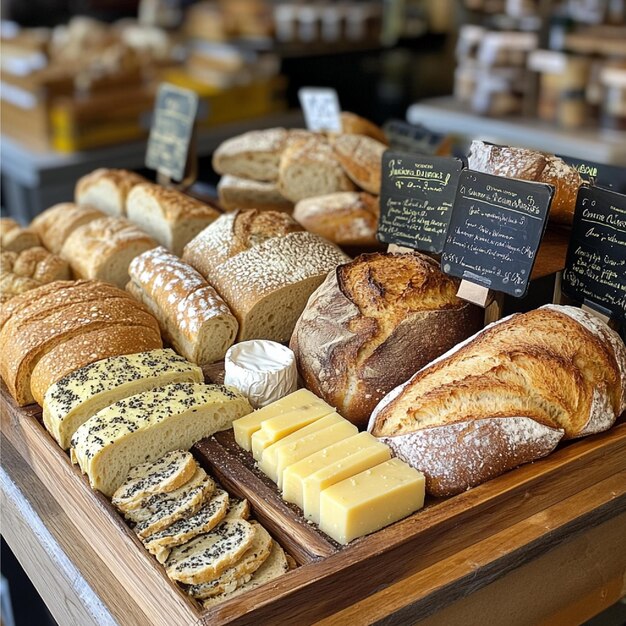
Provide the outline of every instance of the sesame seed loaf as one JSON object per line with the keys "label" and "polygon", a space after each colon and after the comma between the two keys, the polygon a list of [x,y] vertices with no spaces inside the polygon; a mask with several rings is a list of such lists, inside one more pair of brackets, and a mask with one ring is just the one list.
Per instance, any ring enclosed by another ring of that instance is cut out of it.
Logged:
{"label": "sesame seed loaf", "polygon": [[387,148],[385,144],[366,136],[353,134],[341,134],[331,138],[331,144],[336,158],[349,178],[359,187],[375,195],[380,195],[381,179],[382,156]]}
{"label": "sesame seed loaf", "polygon": [[576,168],[568,165],[561,159],[556,156],[523,148],[498,146],[474,140],[471,145],[468,160],[469,167],[480,172],[531,181],[549,183],[555,187],[555,193],[550,208],[549,219],[562,224],[572,224],[578,191],[583,182]]}
{"label": "sesame seed loaf", "polygon": [[148,391],[120,400],[101,410],[86,421],[72,436],[71,458],[89,478],[91,486],[110,497],[124,481],[130,469],[140,463],[158,459],[170,450],[188,449],[199,440],[230,427],[234,420],[249,413],[252,409],[247,400],[237,391],[225,386],[188,383],[175,383]]}
{"label": "sesame seed loaf", "polygon": [[43,420],[45,426],[63,449],[69,449],[71,438],[77,429],[92,416],[102,409],[124,398],[138,394],[156,387],[178,382],[200,383],[204,381],[201,369],[168,349],[157,349],[146,352],[107,358],[82,367],[60,379],[48,389],[44,397],[43,408]]}
{"label": "sesame seed loaf", "polygon": [[128,268],[133,258],[158,245],[156,241],[132,223],[122,218],[108,217],[94,220],[74,230],[63,245],[60,256],[68,261],[77,276],[82,278],[97,279],[124,288],[129,279]]}
{"label": "sesame seed loaf", "polygon": [[374,246],[379,245],[376,236],[378,223],[379,207],[378,198],[364,192],[339,192],[302,200],[295,205],[293,216],[305,229],[321,236],[338,245],[349,246]]}
{"label": "sesame seed loaf", "polygon": [[451,495],[476,485],[520,464],[534,460],[551,452],[562,437],[573,438],[606,430],[626,408],[626,348],[616,333],[586,313],[573,307],[549,305],[525,314],[516,314],[494,323],[423,368],[407,382],[390,392],[374,410],[368,429],[394,450],[396,454],[426,475],[428,491],[434,495]]}
{"label": "sesame seed loaf", "polygon": [[127,217],[162,245],[177,255],[182,255],[185,245],[221,214],[216,209],[179,191],[148,183],[142,183],[134,186],[129,193],[127,200]]}
{"label": "sesame seed loaf", "polygon": [[320,288],[314,292],[296,325],[290,345],[296,356],[299,371],[307,388],[333,406],[346,418],[358,425],[365,426],[372,410],[385,394],[407,379],[416,371],[482,327],[482,310],[456,297],[458,281],[442,273],[437,264],[426,256],[415,252],[402,254],[384,253],[363,254],[329,274]]}
{"label": "sesame seed loaf", "polygon": [[60,203],[49,208],[37,216],[31,223],[30,228],[37,233],[45,247],[54,254],[59,254],[65,241],[75,229],[96,219],[106,217],[103,212],[93,207],[86,205],[77,205],[73,203]]}
{"label": "sesame seed loaf", "polygon": [[23,228],[14,220],[10,218],[0,218],[0,250],[5,251],[19,252],[29,248],[42,245],[39,238],[35,232],[28,228]]}
{"label": "sesame seed loaf", "polygon": [[279,191],[275,182],[262,182],[230,175],[226,175],[221,177],[217,187],[220,204],[225,211],[231,211],[239,209],[251,209],[285,211],[290,212],[293,208],[293,203],[282,196]]}
{"label": "sesame seed loaf", "polygon": [[164,336],[178,352],[191,361],[203,366],[223,359],[226,352],[233,343],[237,334],[238,322],[220,296],[195,269],[160,246],[141,254],[132,261],[129,268],[130,281],[126,289],[138,300],[143,303],[157,319]]}
{"label": "sesame seed loaf", "polygon": [[342,132],[348,134],[355,134],[370,137],[388,146],[388,140],[383,130],[375,124],[364,118],[353,113],[345,111],[341,113]]}
{"label": "sesame seed loaf", "polygon": [[75,203],[82,205],[89,205],[107,214],[114,216],[126,216],[126,202],[129,192],[135,185],[148,182],[145,178],[131,171],[119,169],[112,169],[100,168],[84,176],[78,180],[75,189]]}

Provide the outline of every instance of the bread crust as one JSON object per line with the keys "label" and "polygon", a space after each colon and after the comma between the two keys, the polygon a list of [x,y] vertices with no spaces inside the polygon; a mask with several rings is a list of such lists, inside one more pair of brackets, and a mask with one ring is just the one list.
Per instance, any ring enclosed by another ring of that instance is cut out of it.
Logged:
{"label": "bread crust", "polygon": [[0,218],[0,247],[2,251],[9,251],[18,252],[33,247],[42,245],[36,233],[29,228],[23,228],[14,220],[10,218]]}
{"label": "bread crust", "polygon": [[345,111],[341,113],[342,132],[348,134],[354,134],[368,136],[382,143],[387,146],[389,145],[388,139],[382,129],[370,121],[360,116],[353,113]]}
{"label": "bread crust", "polygon": [[335,155],[348,177],[358,186],[368,192],[376,195],[380,195],[381,179],[382,156],[387,148],[385,144],[364,135],[342,134],[332,138],[331,143]]}

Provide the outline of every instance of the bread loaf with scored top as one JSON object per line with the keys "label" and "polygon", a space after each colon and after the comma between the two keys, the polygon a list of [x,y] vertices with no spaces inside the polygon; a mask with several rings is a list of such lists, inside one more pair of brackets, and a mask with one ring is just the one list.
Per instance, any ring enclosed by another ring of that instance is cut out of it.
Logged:
{"label": "bread loaf with scored top", "polygon": [[80,178],[75,186],[75,203],[82,205],[89,205],[111,216],[126,216],[126,202],[129,192],[135,185],[148,182],[145,178],[131,171],[120,169],[112,169],[100,168]]}
{"label": "bread loaf with scored top", "polygon": [[382,156],[386,149],[386,145],[372,138],[361,135],[342,134],[331,138],[331,143],[335,156],[352,182],[366,191],[376,195],[380,195],[382,163]]}

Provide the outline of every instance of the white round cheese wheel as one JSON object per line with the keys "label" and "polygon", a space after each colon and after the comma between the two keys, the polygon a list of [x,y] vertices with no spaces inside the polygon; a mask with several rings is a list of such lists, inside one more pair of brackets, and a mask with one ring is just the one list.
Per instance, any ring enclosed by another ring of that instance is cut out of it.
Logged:
{"label": "white round cheese wheel", "polygon": [[292,350],[276,342],[265,340],[250,340],[233,345],[227,352],[225,356],[225,375],[224,384],[233,386],[246,396],[254,408],[261,408],[297,390],[297,372],[295,356]]}

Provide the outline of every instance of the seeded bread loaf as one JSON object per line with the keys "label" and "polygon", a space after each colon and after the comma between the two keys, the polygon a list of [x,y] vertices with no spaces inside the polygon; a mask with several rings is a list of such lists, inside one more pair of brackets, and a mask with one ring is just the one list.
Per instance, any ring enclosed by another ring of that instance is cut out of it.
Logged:
{"label": "seeded bread loaf", "polygon": [[345,173],[327,139],[322,135],[311,135],[305,138],[291,140],[283,152],[280,159],[278,174],[278,189],[282,195],[293,202],[297,202],[306,198],[342,191],[352,191],[356,189],[354,184]]}
{"label": "seeded bread loaf", "polygon": [[285,211],[290,212],[293,208],[293,203],[282,196],[279,191],[275,182],[262,182],[230,175],[226,175],[221,177],[217,187],[220,204],[225,211],[231,211],[239,209],[252,209]]}
{"label": "seeded bread loaf", "polygon": [[386,149],[386,145],[372,138],[361,135],[343,134],[331,138],[331,144],[336,158],[349,178],[359,187],[375,195],[380,195],[381,179],[382,156]]}
{"label": "seeded bread loaf", "polygon": [[149,183],[142,183],[134,186],[129,193],[126,204],[128,218],[157,241],[178,256],[182,254],[185,245],[220,215],[218,211],[210,206],[176,190]]}
{"label": "seeded bread loaf", "polygon": [[67,260],[78,277],[99,280],[124,288],[129,279],[128,268],[133,258],[158,245],[156,241],[132,223],[122,218],[107,217],[92,221],[74,230],[65,242],[61,251],[61,257]]}
{"label": "seeded bread loaf", "polygon": [[427,490],[434,495],[451,495],[476,485],[520,464],[537,459],[551,452],[562,437],[574,438],[606,430],[626,408],[626,348],[616,333],[590,315],[577,308],[549,305],[525,314],[517,314],[494,323],[422,369],[407,382],[390,392],[378,405],[372,415],[368,429],[394,450],[395,454],[426,474]]}
{"label": "seeded bread loaf", "polygon": [[289,216],[275,212],[243,211],[221,217],[186,247],[184,258],[206,277],[224,299],[239,322],[238,341],[260,338],[283,342],[289,340],[295,323],[311,293],[321,282],[329,271],[348,258],[335,246],[319,236],[306,232]]}
{"label": "seeded bread loaf", "polygon": [[458,281],[442,273],[435,262],[425,255],[416,252],[403,254],[381,253],[364,254],[330,272],[321,287],[313,293],[295,328],[290,346],[295,352],[299,371],[307,388],[333,406],[345,417],[357,425],[365,426],[372,410],[383,396],[422,367],[480,328],[483,315],[480,309],[456,297]]}
{"label": "seeded bread loaf", "polygon": [[370,137],[388,146],[388,140],[382,129],[368,120],[353,113],[345,111],[341,113],[342,132],[348,134],[364,135],[365,136]]}
{"label": "seeded bread loaf", "polygon": [[35,232],[28,228],[23,228],[14,220],[10,218],[0,218],[0,250],[5,251],[20,252],[29,248],[42,245],[39,238]]}
{"label": "seeded bread loaf", "polygon": [[85,422],[73,435],[71,457],[88,476],[92,487],[110,497],[126,478],[130,469],[140,463],[158,459],[170,450],[188,449],[199,440],[231,426],[233,420],[249,413],[252,409],[246,399],[234,389],[222,386],[187,383],[175,383],[123,399],[101,410]]}
{"label": "seeded bread loaf", "polygon": [[82,205],[89,205],[112,216],[126,216],[126,202],[129,192],[135,185],[148,182],[145,178],[131,171],[119,169],[108,169],[102,168],[94,171],[78,180],[75,190],[75,203]]}
{"label": "seeded bread loaf", "polygon": [[153,388],[179,382],[199,383],[203,382],[203,375],[200,368],[188,362],[169,349],[158,349],[147,352],[107,358],[83,367],[62,378],[48,389],[44,397],[43,408],[43,420],[45,426],[63,449],[69,449],[71,437],[80,426],[100,410],[123,399],[149,390]]}
{"label": "seeded bread loaf", "polygon": [[160,246],[141,254],[132,261],[129,268],[130,281],[126,289],[138,300],[143,303],[158,320],[164,336],[178,352],[189,360],[202,366],[221,360],[237,336],[238,322],[220,296],[194,268]]}
{"label": "seeded bread loaf", "polygon": [[485,173],[531,181],[549,183],[555,187],[555,192],[550,209],[549,219],[562,224],[572,224],[578,191],[583,182],[577,170],[556,156],[523,148],[498,146],[474,140],[471,145],[468,161],[469,168]]}
{"label": "seeded bread loaf", "polygon": [[59,254],[65,241],[75,229],[97,219],[105,217],[103,212],[93,207],[86,205],[81,206],[73,203],[62,203],[53,206],[37,216],[32,222],[30,227],[39,237],[46,248],[55,254]]}
{"label": "seeded bread loaf", "polygon": [[379,208],[378,198],[364,192],[340,192],[302,200],[295,205],[293,216],[305,229],[319,235],[340,246],[379,246],[376,236],[378,224]]}

